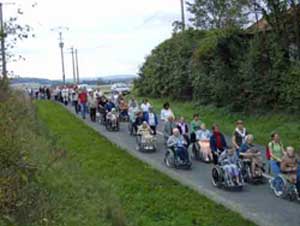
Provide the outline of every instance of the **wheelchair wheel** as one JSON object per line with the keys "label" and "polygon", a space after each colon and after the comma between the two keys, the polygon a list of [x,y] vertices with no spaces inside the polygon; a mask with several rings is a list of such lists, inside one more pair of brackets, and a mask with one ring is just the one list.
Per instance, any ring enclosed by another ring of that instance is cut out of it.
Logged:
{"label": "wheelchair wheel", "polygon": [[168,150],[165,156],[165,157],[164,161],[167,167],[170,168],[174,168],[175,166],[175,160],[174,155],[171,154],[169,150]]}
{"label": "wheelchair wheel", "polygon": [[192,155],[194,160],[201,161],[203,158],[202,153],[200,151],[200,146],[196,141],[195,143],[191,143],[190,146]]}
{"label": "wheelchair wheel", "polygon": [[216,187],[220,187],[222,186],[222,182],[224,178],[223,179],[223,175],[220,168],[216,166],[212,169],[212,184]]}
{"label": "wheelchair wheel", "polygon": [[276,197],[282,198],[286,195],[287,183],[286,179],[281,175],[279,175],[277,176],[271,180],[271,187]]}
{"label": "wheelchair wheel", "polygon": [[292,184],[288,184],[287,195],[289,197],[287,197],[290,201],[294,201],[298,200],[299,194],[298,196],[298,192],[296,186],[297,185]]}
{"label": "wheelchair wheel", "polygon": [[248,183],[251,182],[252,178],[251,166],[250,165],[248,162],[242,162],[241,174],[242,174],[244,181]]}
{"label": "wheelchair wheel", "polygon": [[128,125],[128,132],[130,136],[133,136],[133,127],[131,122],[129,122]]}

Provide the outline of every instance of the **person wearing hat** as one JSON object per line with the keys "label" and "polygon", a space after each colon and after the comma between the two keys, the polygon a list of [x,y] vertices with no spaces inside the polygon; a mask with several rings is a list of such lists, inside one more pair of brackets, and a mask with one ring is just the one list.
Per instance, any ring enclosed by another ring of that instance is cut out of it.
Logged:
{"label": "person wearing hat", "polygon": [[247,130],[244,126],[244,124],[242,120],[238,120],[237,122],[236,120],[236,127],[233,133],[232,139],[232,143],[235,149],[238,151],[242,145],[243,144],[244,144],[246,140],[246,136],[248,135],[248,131]]}

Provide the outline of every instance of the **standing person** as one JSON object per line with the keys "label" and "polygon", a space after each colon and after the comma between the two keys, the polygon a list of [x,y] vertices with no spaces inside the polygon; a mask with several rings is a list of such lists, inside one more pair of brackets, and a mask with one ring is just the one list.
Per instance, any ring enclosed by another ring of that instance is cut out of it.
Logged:
{"label": "standing person", "polygon": [[113,108],[117,108],[116,107],[113,101],[111,100],[113,99],[109,99],[107,103],[105,105],[105,109],[107,113],[112,111]]}
{"label": "standing person", "polygon": [[175,129],[176,128],[177,130],[177,124],[176,126],[175,118],[173,116],[169,116],[168,121],[165,123],[163,132],[165,141],[166,143],[167,141],[169,138],[169,137],[173,135],[173,129]]}
{"label": "standing person", "polygon": [[196,142],[196,131],[200,129],[202,122],[201,122],[199,114],[194,114],[193,117],[193,119],[191,123],[191,141],[192,143]]}
{"label": "standing person", "polygon": [[87,104],[88,98],[86,90],[86,88],[85,88],[80,92],[79,96],[79,100],[80,106],[82,117],[84,119],[86,118],[87,108]]}
{"label": "standing person", "polygon": [[215,165],[218,164],[218,158],[221,153],[228,147],[226,141],[225,137],[220,131],[220,129],[218,125],[216,124],[214,124],[212,128],[212,134],[210,138],[210,147],[212,151],[213,156],[213,160]]}
{"label": "standing person", "polygon": [[74,106],[76,114],[80,113],[79,112],[79,107],[78,98],[79,98],[78,94],[78,90],[76,89],[75,89],[73,95]]}
{"label": "standing person", "polygon": [[154,113],[152,106],[151,108],[150,106],[149,111],[145,116],[145,120],[148,124],[153,132],[153,135],[156,135],[156,129],[158,125],[158,118],[155,112]]}
{"label": "standing person", "polygon": [[270,162],[271,170],[273,175],[276,176],[280,173],[280,163],[285,152],[283,144],[281,143],[280,136],[277,132],[273,132],[271,136],[271,140],[268,145],[268,146],[270,153],[270,158],[271,156]]}
{"label": "standing person", "polygon": [[186,139],[188,145],[190,143],[189,138],[189,129],[188,125],[185,121],[185,118],[184,117],[180,117],[180,118],[177,123],[177,127],[179,130],[181,135]]}
{"label": "standing person", "polygon": [[242,120],[238,120],[236,123],[236,127],[234,132],[233,133],[232,140],[232,144],[233,144],[235,149],[238,151],[242,145],[243,144],[244,144],[246,140],[246,136],[248,135],[247,129],[244,126],[244,124]]}
{"label": "standing person", "polygon": [[143,112],[144,117],[144,119],[146,115],[149,111],[149,107],[150,109],[151,105],[148,100],[149,99],[144,99],[141,105],[141,108]]}
{"label": "standing person", "polygon": [[47,99],[50,100],[51,98],[51,92],[49,86],[46,90]]}
{"label": "standing person", "polygon": [[69,92],[66,86],[64,86],[63,90],[62,88],[62,93],[63,103],[67,106],[68,105],[68,101],[69,97],[68,94],[69,96]]}
{"label": "standing person", "polygon": [[131,97],[130,101],[129,102],[129,108],[137,108],[135,107],[139,104],[138,103],[135,98],[136,97]]}
{"label": "standing person", "polygon": [[161,111],[161,119],[163,122],[167,122],[169,117],[171,116],[175,118],[175,116],[173,112],[170,108],[170,107],[169,103],[165,103],[163,106],[163,109]]}
{"label": "standing person", "polygon": [[90,92],[88,98],[88,103],[90,111],[90,118],[92,122],[96,122],[96,114],[97,104],[97,100],[94,95],[93,92]]}

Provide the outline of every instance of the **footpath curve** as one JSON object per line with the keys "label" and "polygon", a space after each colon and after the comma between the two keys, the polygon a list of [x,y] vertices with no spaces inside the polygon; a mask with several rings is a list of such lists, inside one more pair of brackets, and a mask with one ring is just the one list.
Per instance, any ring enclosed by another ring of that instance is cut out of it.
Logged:
{"label": "footpath curve", "polygon": [[130,154],[184,185],[206,196],[210,199],[234,211],[239,213],[244,217],[262,226],[300,226],[300,204],[277,198],[273,194],[268,184],[262,185],[249,185],[247,184],[242,192],[231,192],[216,188],[211,183],[211,177],[210,177],[212,165],[210,165],[194,161],[191,171],[177,170],[168,168],[163,164],[164,151],[163,138],[158,135],[158,150],[156,153],[148,154],[141,153],[136,150],[136,140],[128,134],[128,127],[127,123],[122,123],[119,132],[110,132],[106,131],[105,127],[97,123],[91,122],[89,118],[83,120],[75,112],[72,106],[65,107],[73,114],[83,121],[87,125]]}

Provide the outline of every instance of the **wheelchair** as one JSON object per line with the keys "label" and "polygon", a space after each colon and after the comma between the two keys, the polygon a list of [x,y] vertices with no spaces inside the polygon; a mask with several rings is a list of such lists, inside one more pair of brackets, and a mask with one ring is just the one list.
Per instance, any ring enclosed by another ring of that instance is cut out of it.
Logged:
{"label": "wheelchair", "polygon": [[257,166],[257,172],[258,170],[260,171],[260,175],[254,175],[254,173],[252,171],[251,165],[252,163],[250,159],[242,158],[241,159],[241,163],[240,161],[241,167],[241,173],[243,177],[245,182],[248,183],[256,185],[257,184],[262,184],[266,183],[265,177],[263,176],[264,170],[265,172],[264,167],[261,167],[261,168]]}
{"label": "wheelchair", "polygon": [[191,143],[188,148],[189,152],[190,154],[191,152],[192,158],[192,159],[206,163],[211,163],[212,161],[212,160],[211,158],[208,162],[205,158],[205,156],[204,156],[202,151],[201,150],[201,146],[198,141]]}
{"label": "wheelchair", "polygon": [[239,176],[240,184],[237,184],[234,178],[232,178],[232,176],[227,174],[224,168],[225,167],[220,164],[218,164],[213,167],[211,177],[212,175],[212,182],[213,186],[220,188],[228,189],[233,190],[241,190],[244,188],[245,184],[245,182],[241,172],[241,165],[239,164],[240,173]]}
{"label": "wheelchair", "polygon": [[[168,148],[167,150],[164,158],[164,162],[168,168],[183,169],[190,170],[192,166],[192,162],[190,153],[188,152],[188,159],[184,162],[180,159],[176,152],[175,148]],[[188,149],[186,150],[187,152],[188,150]]]}
{"label": "wheelchair", "polygon": [[120,130],[119,117],[117,116],[114,117],[116,118],[106,118],[105,125],[105,126],[107,130],[107,131],[111,131],[111,132],[115,131],[116,132]]}
{"label": "wheelchair", "polygon": [[151,137],[146,137],[148,138],[141,136],[143,135],[138,135],[136,136],[137,150],[144,153],[148,153],[155,152],[157,149],[157,145],[155,136],[151,135]]}
{"label": "wheelchair", "polygon": [[276,197],[286,199],[292,201],[300,201],[299,194],[299,192],[296,186],[296,184],[290,183],[286,174],[282,174],[282,173],[274,177],[270,177],[269,181],[270,185],[270,187],[275,195]]}

